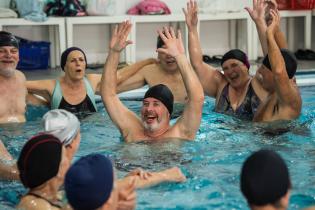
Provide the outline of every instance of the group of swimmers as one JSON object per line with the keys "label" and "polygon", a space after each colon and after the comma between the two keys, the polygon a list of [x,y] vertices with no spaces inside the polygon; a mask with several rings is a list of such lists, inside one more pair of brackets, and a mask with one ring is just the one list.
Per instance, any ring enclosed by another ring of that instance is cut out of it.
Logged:
{"label": "group of swimmers", "polygon": [[[104,205],[120,205],[130,209],[135,206],[134,189],[164,181],[184,181],[185,177],[177,167],[160,172],[146,172],[139,170],[133,172],[117,187],[111,163],[106,157],[99,155],[90,155],[81,159],[68,169],[74,154],[78,148],[80,140],[80,123],[72,113],[80,117],[82,113],[96,112],[95,94],[100,94],[104,105],[112,121],[118,128],[125,142],[134,142],[146,140],[175,139],[193,140],[200,125],[205,94],[216,99],[214,111],[257,122],[265,122],[296,119],[300,115],[302,102],[294,77],[297,67],[297,62],[293,53],[288,50],[285,38],[280,29],[280,17],[275,0],[253,0],[253,8],[245,8],[255,23],[264,54],[263,62],[253,77],[249,75],[250,65],[246,54],[238,49],[231,50],[224,55],[221,62],[221,71],[203,62],[201,46],[197,29],[198,17],[198,7],[196,1],[190,0],[183,11],[188,29],[188,37],[190,61],[186,58],[180,30],[176,33],[173,28],[165,27],[158,31],[157,53],[159,58],[141,61],[117,71],[120,54],[131,42],[127,38],[133,25],[127,20],[115,27],[110,41],[108,54],[102,75],[94,74],[85,75],[87,62],[85,52],[77,47],[70,47],[62,53],[60,65],[65,74],[56,80],[26,81],[25,76],[15,68],[19,60],[18,41],[11,33],[0,31],[0,98],[2,102],[0,106],[0,123],[8,123],[25,122],[26,102],[36,104],[49,104],[52,110],[44,116],[44,132],[32,137],[24,146],[17,163],[18,170],[11,170],[12,179],[20,179],[29,192],[21,200],[20,207],[27,209],[36,209],[34,199],[43,205],[40,209],[46,209],[48,204],[52,209],[60,207],[57,194],[65,176],[65,189],[69,202],[74,209],[96,209]],[[242,172],[242,191],[252,209],[268,204],[277,209],[278,205],[285,210],[288,201],[282,203],[282,197],[288,198],[290,181],[282,186],[270,189],[278,191],[271,194],[268,188],[256,191],[265,178],[273,179],[274,171],[258,172],[260,168],[254,167],[256,163],[270,165],[276,172],[281,165],[284,171],[279,171],[279,177],[288,176],[287,168],[281,158],[275,152],[263,150],[254,154],[253,160],[245,162]],[[120,92],[140,87],[146,84],[150,87],[144,95],[140,118],[123,104],[118,96]],[[169,125],[175,104],[183,104],[184,108],[174,124]],[[99,206],[85,207],[90,202]],[[95,193],[101,191],[99,198]],[[254,178],[257,174],[264,176]],[[108,178],[100,180],[100,176]],[[116,209],[114,206],[105,208]],[[279,183],[276,178],[275,185]],[[83,199],[93,199],[89,201]]]}

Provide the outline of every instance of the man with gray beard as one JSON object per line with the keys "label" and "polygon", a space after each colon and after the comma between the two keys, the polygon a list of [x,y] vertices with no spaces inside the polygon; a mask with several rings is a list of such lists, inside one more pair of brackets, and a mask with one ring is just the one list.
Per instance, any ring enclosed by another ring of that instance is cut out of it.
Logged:
{"label": "man with gray beard", "polygon": [[4,31],[0,31],[0,102],[1,100],[0,109],[0,124],[7,123],[16,123],[25,121],[26,97],[27,93],[26,86],[26,80],[24,74],[16,69],[19,59],[19,49],[18,40],[10,33]]}

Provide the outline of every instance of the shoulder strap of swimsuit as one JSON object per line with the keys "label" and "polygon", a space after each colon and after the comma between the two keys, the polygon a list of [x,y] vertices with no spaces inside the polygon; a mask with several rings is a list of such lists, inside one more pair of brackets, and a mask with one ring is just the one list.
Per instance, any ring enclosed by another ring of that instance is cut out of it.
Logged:
{"label": "shoulder strap of swimsuit", "polygon": [[58,109],[63,96],[62,97],[62,93],[60,83],[58,79],[56,79],[55,87],[52,95],[51,104],[51,109]]}
{"label": "shoulder strap of swimsuit", "polygon": [[97,111],[97,107],[95,101],[95,96],[94,91],[90,83],[87,78],[84,77],[85,89],[86,87],[87,94],[91,101],[96,111]]}
{"label": "shoulder strap of swimsuit", "polygon": [[39,195],[31,192],[29,192],[25,195],[30,195],[40,199],[44,200],[50,204],[50,205],[55,207],[61,209],[62,207],[61,203],[55,203],[42,196]]}

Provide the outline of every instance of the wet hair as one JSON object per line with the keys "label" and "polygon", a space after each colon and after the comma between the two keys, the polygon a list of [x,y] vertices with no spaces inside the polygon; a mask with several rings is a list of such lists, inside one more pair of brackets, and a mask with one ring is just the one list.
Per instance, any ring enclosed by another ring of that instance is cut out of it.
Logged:
{"label": "wet hair", "polygon": [[[289,79],[293,78],[294,74],[295,75],[297,68],[297,60],[294,54],[290,51],[286,49],[280,49],[280,51],[284,60],[286,69]],[[270,63],[268,53],[264,58],[262,64],[270,70],[273,70],[271,69],[271,65]]]}
{"label": "wet hair", "polygon": [[19,48],[19,42],[17,38],[15,36],[8,32],[4,31],[0,31],[0,47],[7,46],[12,46],[18,48]]}
{"label": "wet hair", "polygon": [[67,49],[62,53],[60,63],[60,65],[63,71],[64,71],[64,67],[66,64],[67,59],[69,54],[73,51],[77,50],[81,52],[82,52],[83,56],[84,54],[84,60],[85,58],[86,66],[84,67],[87,67],[87,61],[86,56],[83,50],[77,47],[71,47]]}
{"label": "wet hair", "polygon": [[147,98],[151,97],[157,99],[163,103],[168,110],[170,115],[172,114],[173,109],[174,97],[171,91],[166,85],[162,84],[158,84],[158,85],[153,86],[148,89],[144,96],[144,99]]}
{"label": "wet hair", "polygon": [[288,191],[291,187],[291,184],[288,169],[283,159],[276,152],[269,150],[263,150],[265,149],[255,152],[247,158],[243,165],[241,172],[240,184],[241,190],[243,194],[246,198],[249,205],[263,206],[269,204],[276,205],[280,205],[279,201]]}
{"label": "wet hair", "polygon": [[235,59],[241,61],[249,70],[250,66],[249,61],[247,55],[242,51],[238,49],[234,49],[232,50],[231,50],[224,54],[222,59],[221,62],[221,66],[222,66],[224,62],[230,59]]}

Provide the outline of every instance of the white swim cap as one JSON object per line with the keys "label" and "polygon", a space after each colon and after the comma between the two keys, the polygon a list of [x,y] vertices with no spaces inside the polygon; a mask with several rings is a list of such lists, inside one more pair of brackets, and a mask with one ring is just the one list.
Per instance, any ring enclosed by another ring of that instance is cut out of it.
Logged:
{"label": "white swim cap", "polygon": [[65,110],[61,109],[55,109],[47,112],[43,117],[42,124],[43,122],[44,132],[47,133],[51,134],[55,136],[66,146],[72,143],[72,142],[74,138],[77,134],[79,130],[80,126],[80,123],[77,117],[73,114]]}

